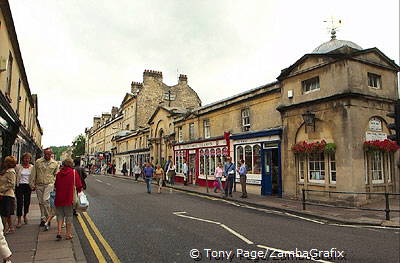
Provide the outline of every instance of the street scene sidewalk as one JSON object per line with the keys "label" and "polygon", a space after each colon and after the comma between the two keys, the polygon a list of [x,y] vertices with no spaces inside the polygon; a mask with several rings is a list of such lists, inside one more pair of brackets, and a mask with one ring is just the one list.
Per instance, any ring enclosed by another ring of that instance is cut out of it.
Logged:
{"label": "street scene sidewalk", "polygon": [[56,262],[61,263],[69,263],[76,262],[83,263],[87,261],[83,253],[79,239],[76,234],[75,229],[73,229],[74,238],[71,240],[66,240],[56,241],[57,227],[56,218],[52,219],[50,230],[43,233],[43,228],[39,227],[40,221],[40,211],[37,198],[35,194],[33,194],[31,200],[30,211],[28,215],[28,224],[23,224],[21,228],[17,229],[15,233],[5,235],[12,254],[11,262],[20,263],[36,262],[45,263],[52,263]]}
{"label": "street scene sidewalk", "polygon": [[[370,211],[354,209],[347,209],[335,207],[327,207],[311,205],[307,205],[305,211],[303,209],[301,200],[295,200],[273,196],[263,196],[255,193],[259,190],[259,186],[248,185],[247,190],[248,194],[248,198],[245,199],[239,198],[241,194],[241,187],[239,183],[235,186],[237,191],[233,193],[233,197],[227,199],[229,200],[246,205],[255,206],[261,208],[270,209],[293,214],[300,216],[306,216],[338,223],[347,224],[368,225],[377,226],[400,227],[400,213],[392,211],[390,214],[391,220],[385,220],[385,211]],[[208,188],[190,184],[186,186],[180,183],[176,183],[173,185],[167,185],[167,187],[175,189],[209,196],[217,198],[222,198],[222,193],[214,193],[211,187],[207,193],[207,189]],[[372,204],[369,204],[365,207],[384,209],[385,207],[385,203],[383,199],[381,202],[376,202]],[[399,197],[395,199],[391,199],[390,202],[391,209],[400,210]],[[133,177],[118,175],[112,175],[119,178],[134,179]]]}

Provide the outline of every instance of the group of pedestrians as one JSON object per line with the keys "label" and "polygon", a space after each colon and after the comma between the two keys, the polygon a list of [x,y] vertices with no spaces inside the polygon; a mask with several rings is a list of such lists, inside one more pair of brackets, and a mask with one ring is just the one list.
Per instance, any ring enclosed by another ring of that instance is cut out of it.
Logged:
{"label": "group of pedestrians", "polygon": [[[147,189],[147,193],[151,194],[152,190],[152,182],[154,178],[157,185],[157,192],[160,193],[162,192],[162,187],[167,183],[173,186],[175,179],[176,171],[176,167],[170,156],[163,169],[160,164],[157,164],[155,168],[150,162],[146,162],[142,172],[144,180],[145,180]],[[138,168],[135,173],[136,181],[137,179],[137,172],[139,172]],[[135,172],[135,167],[134,170]]]}
{"label": "group of pedestrians", "polygon": [[[29,220],[28,216],[32,191],[36,191],[41,214],[41,219],[40,226],[44,227],[44,231],[49,230],[52,218],[57,216],[57,240],[62,240],[62,227],[65,223],[66,228],[65,239],[72,239],[72,225],[73,205],[77,197],[76,193],[86,188],[85,180],[86,176],[85,170],[80,167],[80,159],[75,160],[69,159],[64,160],[60,168],[58,162],[52,159],[52,149],[44,149],[44,156],[32,164],[32,155],[29,153],[23,153],[21,164],[17,164],[17,159],[13,156],[7,156],[1,164],[0,177],[0,214],[2,219],[0,223],[0,257],[2,257],[4,262],[10,259],[11,254],[4,236],[15,232],[17,228],[21,228],[24,224],[28,224]],[[15,225],[13,218],[16,209],[17,220]]]}
{"label": "group of pedestrians", "polygon": [[[223,194],[223,198],[232,197],[232,192],[234,183],[236,176],[236,171],[240,177],[240,181],[242,189],[242,193],[241,198],[247,198],[246,182],[247,176],[247,167],[244,160],[240,160],[237,169],[231,158],[232,157],[227,157],[224,166],[222,163],[218,163],[214,173],[215,177],[214,190],[215,194],[219,189]],[[222,185],[222,180],[223,176],[225,179],[225,189]]]}

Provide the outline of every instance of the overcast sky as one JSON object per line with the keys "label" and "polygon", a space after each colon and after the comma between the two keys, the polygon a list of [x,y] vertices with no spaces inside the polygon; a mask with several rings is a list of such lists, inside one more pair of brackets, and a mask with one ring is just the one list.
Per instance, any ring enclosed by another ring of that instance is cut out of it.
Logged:
{"label": "overcast sky", "polygon": [[333,16],[342,20],[342,24],[337,35],[338,39],[350,40],[365,48],[377,47],[399,65],[399,2],[395,0],[365,1],[312,1],[260,0],[118,0],[110,1],[90,0],[9,0],[31,91],[38,94],[39,106],[39,120],[44,131],[42,146],[70,144],[73,138],[92,125],[93,116],[111,110],[111,106],[119,106],[132,81],[141,81],[144,69],[163,71],[164,82],[168,85],[176,85],[178,74],[187,74],[189,84],[199,95],[204,105],[258,86],[275,81],[281,70],[289,66],[302,56],[330,38],[327,28],[328,24],[323,22]]}

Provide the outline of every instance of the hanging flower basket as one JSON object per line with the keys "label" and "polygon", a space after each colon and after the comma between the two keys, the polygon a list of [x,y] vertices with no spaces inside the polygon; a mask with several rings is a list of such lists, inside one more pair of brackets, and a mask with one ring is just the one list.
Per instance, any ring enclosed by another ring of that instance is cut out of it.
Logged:
{"label": "hanging flower basket", "polygon": [[336,151],[336,144],[332,143],[326,143],[325,139],[320,141],[318,141],[309,143],[305,141],[299,142],[292,146],[292,151],[296,154],[319,153],[324,152],[328,153],[332,153]]}
{"label": "hanging flower basket", "polygon": [[396,142],[388,139],[384,139],[386,140],[365,141],[364,144],[364,150],[367,152],[396,152],[400,147]]}

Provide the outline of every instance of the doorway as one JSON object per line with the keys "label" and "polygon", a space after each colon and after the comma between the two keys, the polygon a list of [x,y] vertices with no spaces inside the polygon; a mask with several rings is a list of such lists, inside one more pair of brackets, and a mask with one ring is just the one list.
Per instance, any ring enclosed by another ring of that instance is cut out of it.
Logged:
{"label": "doorway", "polygon": [[262,150],[261,159],[262,157],[262,180],[261,195],[273,195],[282,196],[282,186],[281,171],[280,148],[277,146],[273,147],[269,147]]}

